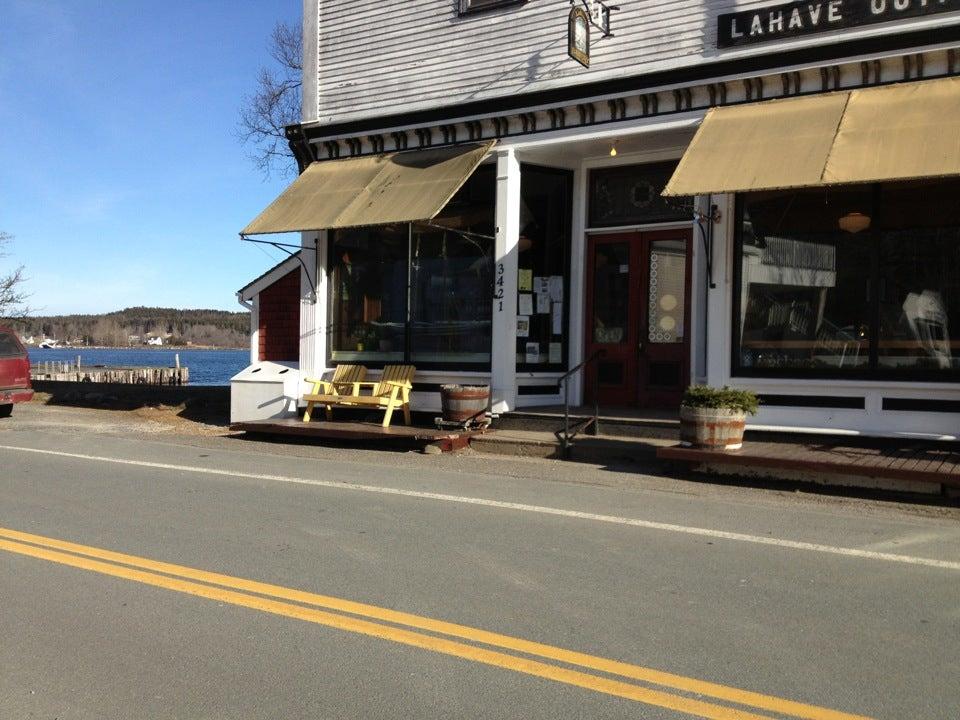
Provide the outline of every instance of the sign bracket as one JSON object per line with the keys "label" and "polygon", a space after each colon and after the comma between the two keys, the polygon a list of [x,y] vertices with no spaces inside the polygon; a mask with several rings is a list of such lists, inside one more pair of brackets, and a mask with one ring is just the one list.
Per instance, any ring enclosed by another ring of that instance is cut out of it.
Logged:
{"label": "sign bracket", "polygon": [[582,6],[586,13],[590,23],[601,32],[603,37],[612,36],[611,25],[611,13],[620,10],[620,7],[615,5],[607,5],[600,0],[570,0],[570,6]]}

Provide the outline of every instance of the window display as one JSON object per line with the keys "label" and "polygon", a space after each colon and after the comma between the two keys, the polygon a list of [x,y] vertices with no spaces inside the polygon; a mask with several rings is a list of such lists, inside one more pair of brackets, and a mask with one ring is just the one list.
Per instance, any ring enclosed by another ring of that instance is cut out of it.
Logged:
{"label": "window display", "polygon": [[927,379],[944,379],[960,374],[960,357],[956,351],[960,327],[960,214],[956,200],[960,180],[933,181],[751,194],[741,197],[739,207],[737,322],[734,364],[737,375],[755,375]]}
{"label": "window display", "polygon": [[373,365],[391,362],[410,362],[422,367],[450,365],[459,369],[489,368],[491,340],[491,309],[495,191],[494,166],[481,166],[438,216],[429,223],[355,228],[335,232],[330,247],[331,360],[338,362],[358,361]]}
{"label": "window display", "polygon": [[517,365],[524,370],[565,370],[567,356],[566,321],[572,192],[572,175],[566,171],[523,164],[521,174],[521,215],[520,224],[518,281]]}

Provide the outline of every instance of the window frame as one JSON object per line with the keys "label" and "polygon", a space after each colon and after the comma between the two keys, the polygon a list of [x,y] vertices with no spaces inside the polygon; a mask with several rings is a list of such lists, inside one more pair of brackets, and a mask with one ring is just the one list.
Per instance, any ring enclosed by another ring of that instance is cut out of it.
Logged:
{"label": "window frame", "polygon": [[[730,376],[736,378],[757,378],[795,380],[882,381],[891,382],[960,383],[960,369],[895,369],[880,367],[878,357],[881,302],[879,291],[871,293],[868,309],[870,324],[869,362],[864,366],[847,370],[835,369],[813,369],[746,367],[742,366],[741,337],[742,321],[743,225],[746,194],[738,193],[735,198],[732,299]],[[881,229],[875,224],[865,232],[871,245],[869,274],[871,283],[874,288],[879,286],[881,260]],[[872,183],[873,198],[870,210],[872,217],[879,217],[881,183]]]}
{"label": "window frame", "polygon": [[[503,8],[514,5],[526,4],[529,0],[459,0],[458,7],[458,16],[464,16],[471,15]],[[477,6],[474,5],[475,2],[484,2],[484,4]]]}

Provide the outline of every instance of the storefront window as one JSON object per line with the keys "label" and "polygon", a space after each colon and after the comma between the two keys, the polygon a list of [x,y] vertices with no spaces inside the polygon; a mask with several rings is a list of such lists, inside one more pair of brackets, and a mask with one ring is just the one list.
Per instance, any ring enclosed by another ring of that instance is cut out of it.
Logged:
{"label": "storefront window", "polygon": [[332,308],[331,337],[334,361],[358,360],[380,362],[403,361],[405,348],[408,226],[404,224],[338,231],[331,246],[332,258],[331,286]]}
{"label": "storefront window", "polygon": [[953,351],[960,333],[960,215],[956,200],[960,181],[937,181],[751,194],[740,198],[739,267],[734,366],[739,375],[924,379],[935,380],[958,374],[960,359]]}
{"label": "storefront window", "polygon": [[411,358],[415,363],[441,362],[489,363],[491,338],[492,240],[415,226],[413,231],[411,277]]}
{"label": "storefront window", "polygon": [[569,315],[569,297],[568,276],[572,190],[572,175],[566,171],[523,164],[521,172],[521,208],[518,274],[517,366],[526,371],[565,370],[568,350],[567,319]]}
{"label": "storefront window", "polygon": [[411,362],[421,367],[450,366],[460,369],[476,369],[490,366],[491,310],[495,192],[495,173],[492,165],[479,168],[436,219],[425,224],[383,226],[336,231],[330,246],[331,361],[338,362],[362,362],[374,365],[393,362]]}

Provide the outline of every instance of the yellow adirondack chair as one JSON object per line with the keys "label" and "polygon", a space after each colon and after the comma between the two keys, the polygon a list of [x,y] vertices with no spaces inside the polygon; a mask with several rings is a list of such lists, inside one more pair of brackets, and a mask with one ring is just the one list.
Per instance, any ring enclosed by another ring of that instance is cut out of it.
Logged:
{"label": "yellow adirondack chair", "polygon": [[312,389],[302,397],[308,403],[303,418],[303,422],[309,422],[316,404],[326,404],[326,416],[328,420],[332,420],[332,403],[324,402],[323,398],[338,397],[348,394],[359,395],[358,383],[364,380],[367,371],[363,365],[341,364],[336,367],[330,381],[312,378],[305,378],[305,382],[311,383]]}
{"label": "yellow adirondack chair", "polygon": [[[404,414],[404,421],[408,426],[411,422],[409,403],[409,394],[412,389],[415,367],[411,365],[389,365],[384,367],[381,379],[371,382],[357,381],[350,383],[353,390],[351,394],[333,394],[311,395],[309,400],[327,407],[327,418],[331,420],[333,407],[368,407],[385,409],[382,427],[389,427],[394,410],[401,408]],[[370,388],[370,394],[362,394],[361,388]],[[304,420],[309,420],[308,414]]]}

